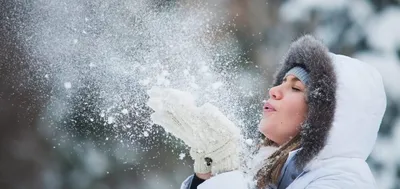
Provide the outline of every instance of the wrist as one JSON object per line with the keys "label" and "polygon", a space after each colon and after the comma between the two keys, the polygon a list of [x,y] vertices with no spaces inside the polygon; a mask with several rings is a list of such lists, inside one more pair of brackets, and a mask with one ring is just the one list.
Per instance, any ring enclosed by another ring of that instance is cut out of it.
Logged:
{"label": "wrist", "polygon": [[211,178],[212,175],[210,171],[209,173],[195,173],[196,177],[200,178],[201,179],[206,180],[210,178]]}

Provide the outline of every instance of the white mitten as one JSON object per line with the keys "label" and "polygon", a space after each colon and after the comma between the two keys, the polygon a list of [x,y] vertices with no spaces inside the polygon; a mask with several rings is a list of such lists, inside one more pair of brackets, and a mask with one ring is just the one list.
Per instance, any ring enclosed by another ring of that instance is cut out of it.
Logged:
{"label": "white mitten", "polygon": [[239,151],[240,129],[237,127],[212,104],[207,103],[200,107],[196,106],[194,98],[189,93],[173,89],[153,87],[148,93],[150,97],[148,104],[155,112],[151,116],[153,122],[162,126],[165,130],[181,140],[191,148],[190,153],[191,157],[195,160],[194,169],[195,173],[210,173],[214,174],[239,169]]}

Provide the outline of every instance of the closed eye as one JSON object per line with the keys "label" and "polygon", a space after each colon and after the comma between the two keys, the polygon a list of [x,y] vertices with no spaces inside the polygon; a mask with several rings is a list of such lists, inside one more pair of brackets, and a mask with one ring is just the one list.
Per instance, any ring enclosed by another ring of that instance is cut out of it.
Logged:
{"label": "closed eye", "polygon": [[297,91],[302,91],[300,89],[293,87],[292,86],[292,90]]}

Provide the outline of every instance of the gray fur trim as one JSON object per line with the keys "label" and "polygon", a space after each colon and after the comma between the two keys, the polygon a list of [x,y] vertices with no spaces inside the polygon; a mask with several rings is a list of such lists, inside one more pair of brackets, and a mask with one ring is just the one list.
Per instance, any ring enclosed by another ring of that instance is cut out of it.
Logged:
{"label": "gray fur trim", "polygon": [[319,41],[309,35],[305,35],[292,43],[289,50],[284,58],[283,63],[275,76],[274,86],[280,85],[286,73],[295,66],[301,66],[309,72],[309,81],[306,92],[306,99],[308,106],[308,115],[301,128],[301,139],[302,149],[297,153],[296,164],[299,168],[303,168],[307,163],[317,155],[325,145],[328,134],[333,122],[336,105],[336,97],[335,99],[337,83],[333,64],[327,48]]}

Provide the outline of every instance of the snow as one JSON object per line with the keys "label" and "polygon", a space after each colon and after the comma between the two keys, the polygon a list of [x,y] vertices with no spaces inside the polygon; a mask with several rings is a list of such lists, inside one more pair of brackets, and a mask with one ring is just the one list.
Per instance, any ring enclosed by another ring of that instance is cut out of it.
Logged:
{"label": "snow", "polygon": [[[155,85],[166,86],[193,91],[201,97],[201,101],[211,101],[224,110],[230,110],[231,117],[235,118],[237,113],[249,112],[247,108],[238,108],[239,101],[237,96],[241,96],[241,91],[246,95],[253,96],[252,90],[259,90],[247,86],[253,86],[255,82],[247,78],[241,78],[237,72],[233,72],[235,76],[225,75],[221,73],[215,73],[213,69],[221,64],[214,57],[223,58],[223,65],[231,66],[227,62],[234,64],[235,60],[224,57],[235,56],[236,47],[232,43],[235,39],[218,37],[223,44],[208,43],[202,36],[206,32],[213,33],[211,19],[198,9],[190,9],[186,7],[182,10],[176,9],[153,12],[133,1],[128,7],[123,3],[115,3],[115,7],[108,7],[107,2],[100,8],[94,6],[91,17],[80,9],[74,7],[83,7],[79,0],[56,8],[53,3],[42,7],[39,3],[34,3],[40,10],[54,16],[44,20],[35,19],[37,39],[33,40],[39,42],[31,45],[35,52],[39,52],[38,56],[55,65],[56,69],[50,70],[51,76],[62,81],[72,78],[77,78],[78,83],[73,80],[74,88],[93,86],[99,87],[99,101],[94,103],[93,110],[96,106],[104,110],[99,114],[102,122],[123,126],[117,128],[107,125],[119,137],[105,137],[107,143],[116,142],[120,145],[125,145],[121,136],[128,136],[134,145],[140,136],[149,137],[150,130],[142,129],[149,125],[146,119],[148,111],[143,104],[146,100],[145,90]],[[239,85],[244,85],[246,90],[239,90],[223,84],[226,80],[235,85],[240,81]],[[95,162],[102,162],[101,158],[96,157],[99,152],[90,152]],[[133,109],[120,109],[128,106],[133,102],[138,103]],[[150,142],[142,149],[137,149],[138,153],[152,147]],[[101,24],[95,23],[97,13],[101,14]],[[132,26],[132,20],[127,18],[136,18],[140,24]],[[128,118],[127,113],[138,119],[137,123]],[[181,152],[178,159],[184,159],[187,155]],[[255,142],[251,139],[247,139],[246,144],[251,145]],[[101,173],[107,168],[101,168],[94,172]],[[96,32],[92,32],[89,28],[96,26]],[[336,7],[343,1],[333,3]],[[122,10],[116,15],[113,10]],[[54,99],[63,99],[62,94]],[[121,150],[121,154],[125,153],[130,150]],[[148,163],[137,160],[138,164]],[[60,100],[60,104],[69,103]],[[329,1],[327,6],[333,6]],[[204,28],[207,23],[210,27]],[[72,31],[64,29],[69,27]],[[65,114],[58,117],[69,116]],[[301,1],[310,3],[313,1]],[[93,117],[88,120],[93,121]],[[151,137],[146,140],[151,141]]]}
{"label": "snow", "polygon": [[107,118],[107,123],[110,124],[114,123],[115,119],[114,117],[110,116]]}
{"label": "snow", "polygon": [[307,21],[309,18],[309,13],[313,10],[319,10],[324,12],[328,11],[332,11],[336,10],[341,9],[346,6],[349,1],[345,0],[326,1],[316,0],[288,0],[290,1],[285,1],[285,2],[282,6],[279,11],[280,17],[282,18],[286,21],[292,22],[299,21]]}
{"label": "snow", "polygon": [[387,94],[391,96],[396,97],[400,96],[400,86],[397,81],[400,81],[400,63],[398,59],[393,55],[386,55],[386,56],[382,54],[364,51],[365,52],[360,52],[354,55],[354,57],[372,65],[374,67],[381,73]]}
{"label": "snow", "polygon": [[126,109],[122,109],[124,110],[121,110],[121,113],[126,115],[130,112]]}
{"label": "snow", "polygon": [[146,78],[147,79],[140,80],[139,83],[144,86],[146,86],[150,84],[150,79]]}
{"label": "snow", "polygon": [[185,69],[183,72],[184,76],[188,76],[190,74],[189,71],[190,70]]}
{"label": "snow", "polygon": [[391,7],[386,9],[380,14],[371,19],[366,29],[367,29],[368,41],[374,49],[379,50],[383,50],[386,52],[394,53],[400,46],[400,20],[399,22],[400,14],[400,8],[396,7]]}
{"label": "snow", "polygon": [[184,153],[180,153],[179,155],[179,159],[182,160],[185,158],[186,154]]}
{"label": "snow", "polygon": [[163,70],[161,74],[163,76],[169,76],[170,74],[167,70]]}
{"label": "snow", "polygon": [[361,26],[364,26],[369,20],[373,14],[374,12],[373,8],[370,2],[362,0],[352,0],[354,1],[350,1],[348,7],[351,7],[351,11],[349,11],[349,15],[351,19]]}
{"label": "snow", "polygon": [[70,82],[65,82],[64,84],[64,88],[69,89],[73,86],[72,85]]}
{"label": "snow", "polygon": [[253,145],[253,140],[251,139],[247,139],[246,138],[245,143],[250,146]]}
{"label": "snow", "polygon": [[201,67],[199,71],[202,73],[207,72],[208,72],[209,69],[207,65],[206,67],[205,65]]}
{"label": "snow", "polygon": [[198,84],[194,83],[190,83],[190,87],[194,89],[199,89],[200,87]]}
{"label": "snow", "polygon": [[158,85],[169,86],[170,84],[170,80],[166,78],[165,79],[165,75],[159,75],[157,78],[156,85]]}
{"label": "snow", "polygon": [[91,149],[85,157],[84,155],[84,166],[85,166],[87,171],[88,171],[94,176],[99,176],[103,175],[106,171],[107,168],[109,167],[108,160],[104,154],[94,149]]}
{"label": "snow", "polygon": [[212,88],[215,90],[221,88],[219,87],[223,86],[223,83],[221,82],[216,82],[212,84]]}
{"label": "snow", "polygon": [[398,165],[398,161],[400,158],[400,151],[396,149],[400,149],[400,118],[398,118],[393,127],[392,137],[386,138],[379,137],[373,152],[372,152],[371,156],[379,162],[383,162],[381,169],[378,173],[374,172],[374,175],[377,181],[378,188],[392,188],[399,184],[397,177],[396,179]]}

